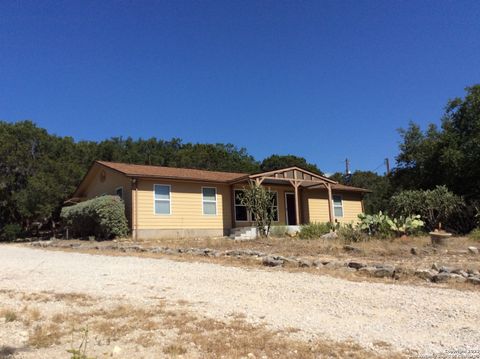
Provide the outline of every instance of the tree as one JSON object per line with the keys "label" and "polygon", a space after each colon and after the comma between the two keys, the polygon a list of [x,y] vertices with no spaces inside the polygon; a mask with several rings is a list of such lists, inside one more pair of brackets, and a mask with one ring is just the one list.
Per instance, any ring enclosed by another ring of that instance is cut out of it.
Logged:
{"label": "tree", "polygon": [[272,222],[276,216],[274,204],[275,197],[274,193],[257,183],[251,182],[249,186],[245,188],[239,198],[242,205],[246,207],[251,214],[254,220],[258,235],[262,237],[268,237]]}
{"label": "tree", "polygon": [[319,174],[323,174],[319,168],[314,164],[308,163],[305,158],[292,155],[280,155],[274,154],[269,157],[265,158],[262,162],[260,166],[260,170],[264,172],[271,171],[287,167],[291,167],[296,166],[315,173]]}
{"label": "tree", "polygon": [[371,171],[356,171],[347,177],[338,172],[332,175],[330,178],[342,184],[368,189],[372,191],[372,193],[367,193],[364,198],[364,209],[366,214],[374,214],[380,211],[385,212],[388,208],[390,198],[393,191],[390,184],[390,180],[388,176],[380,175]]}

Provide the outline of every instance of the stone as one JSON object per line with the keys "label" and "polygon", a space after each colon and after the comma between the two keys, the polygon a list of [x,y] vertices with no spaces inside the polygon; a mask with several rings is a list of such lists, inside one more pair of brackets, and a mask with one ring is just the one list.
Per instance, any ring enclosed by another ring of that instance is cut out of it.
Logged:
{"label": "stone", "polygon": [[345,266],[346,265],[342,262],[336,261],[332,261],[325,264],[325,266],[326,268],[335,269],[341,268]]}
{"label": "stone", "polygon": [[313,266],[319,268],[323,267],[323,265],[322,261],[317,259],[318,260],[314,260],[313,262]]}
{"label": "stone", "polygon": [[373,276],[376,269],[375,267],[368,266],[366,267],[361,268],[357,271],[360,273],[366,274],[372,276]]}
{"label": "stone", "polygon": [[413,255],[418,255],[418,251],[416,247],[412,247],[410,250],[410,253]]}
{"label": "stone", "polygon": [[469,253],[474,254],[479,254],[479,249],[477,247],[471,246],[469,247],[468,248]]}
{"label": "stone", "polygon": [[448,267],[444,266],[442,266],[437,270],[441,273],[448,273],[452,272],[452,269]]}
{"label": "stone", "polygon": [[338,236],[336,232],[330,232],[328,233],[327,233],[321,236],[320,238],[330,240],[339,238],[338,237]]}
{"label": "stone", "polygon": [[431,269],[438,271],[439,271],[439,265],[438,267],[437,263],[433,263]]}
{"label": "stone", "polygon": [[299,265],[299,267],[304,267],[302,268],[311,267],[312,265],[312,261],[305,259],[300,259],[298,263]]}
{"label": "stone", "polygon": [[349,252],[360,253],[361,251],[360,249],[350,245],[345,245],[343,248],[344,250]]}
{"label": "stone", "polygon": [[468,279],[467,277],[467,282],[474,285],[480,285],[480,277],[469,277]]}
{"label": "stone", "polygon": [[347,266],[351,268],[353,268],[357,270],[361,268],[366,267],[366,264],[358,262],[352,261],[350,262],[348,262]]}
{"label": "stone", "polygon": [[283,265],[283,261],[282,260],[274,259],[276,258],[269,256],[263,257],[262,264],[266,266],[273,267],[281,266]]}
{"label": "stone", "polygon": [[436,283],[455,282],[465,282],[467,279],[460,275],[452,273],[442,272],[438,274],[434,276],[433,275],[432,281]]}
{"label": "stone", "polygon": [[415,271],[414,275],[418,277],[423,279],[430,280],[431,282],[432,278],[438,273],[431,270],[420,270],[420,269]]}
{"label": "stone", "polygon": [[391,266],[385,265],[375,266],[376,270],[372,274],[376,277],[382,278],[380,277],[393,277],[395,273],[395,268]]}

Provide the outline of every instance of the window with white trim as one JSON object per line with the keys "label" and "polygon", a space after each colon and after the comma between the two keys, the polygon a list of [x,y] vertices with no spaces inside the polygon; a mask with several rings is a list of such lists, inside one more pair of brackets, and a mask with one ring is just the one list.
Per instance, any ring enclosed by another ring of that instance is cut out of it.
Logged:
{"label": "window with white trim", "polygon": [[116,187],[115,194],[123,200],[123,187],[118,187],[117,189]]}
{"label": "window with white trim", "polygon": [[[248,211],[246,206],[242,205],[242,198],[244,194],[244,190],[234,190],[234,194],[235,200],[234,199],[235,215],[235,221],[254,221],[255,219],[253,214]],[[271,211],[273,211],[273,221],[277,223],[279,219],[278,204],[278,192],[272,191],[273,194]]]}
{"label": "window with white trim", "polygon": [[167,215],[171,213],[171,198],[170,194],[171,190],[170,185],[166,185],[154,184],[154,206],[155,214],[160,214]]}
{"label": "window with white trim", "polygon": [[237,221],[248,221],[249,216],[248,214],[247,207],[243,205],[242,204],[242,199],[244,195],[244,190],[234,190],[234,199],[235,219]]}
{"label": "window with white trim", "polygon": [[343,217],[343,205],[342,196],[338,195],[333,195],[333,202],[334,216],[337,217]]}
{"label": "window with white trim", "polygon": [[203,187],[202,190],[203,213],[205,215],[216,215],[217,213],[217,203],[216,188],[214,187]]}

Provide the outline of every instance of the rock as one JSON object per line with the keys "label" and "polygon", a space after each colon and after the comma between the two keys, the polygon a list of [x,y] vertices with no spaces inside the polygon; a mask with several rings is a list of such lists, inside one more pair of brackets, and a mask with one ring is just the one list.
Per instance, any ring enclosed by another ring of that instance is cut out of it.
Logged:
{"label": "rock", "polygon": [[469,247],[468,248],[469,253],[474,254],[479,254],[479,249],[477,247],[471,246]]}
{"label": "rock", "polygon": [[448,267],[444,266],[442,266],[437,270],[441,273],[448,273],[452,272],[452,269]]}
{"label": "rock", "polygon": [[366,274],[370,276],[373,276],[375,271],[377,270],[375,269],[377,268],[368,266],[366,267],[361,268],[357,271],[360,273]]}
{"label": "rock", "polygon": [[345,266],[346,265],[342,262],[338,261],[332,261],[325,264],[325,266],[326,268],[335,269],[341,268]]}
{"label": "rock", "polygon": [[416,276],[423,279],[429,280],[431,281],[433,277],[438,273],[432,270],[416,270],[414,274]]}
{"label": "rock", "polygon": [[393,266],[383,265],[378,265],[380,266],[376,266],[376,268],[373,274],[376,277],[393,277],[395,273],[395,269]]}
{"label": "rock", "polygon": [[318,260],[314,260],[313,262],[313,266],[319,268],[323,267],[323,265],[322,261],[317,259]]}
{"label": "rock", "polygon": [[469,277],[467,280],[468,283],[476,285],[480,285],[480,278],[478,277]]}
{"label": "rock", "polygon": [[351,268],[353,268],[357,270],[361,268],[366,267],[366,264],[358,262],[352,261],[350,262],[348,262],[347,266]]}
{"label": "rock", "polygon": [[339,238],[338,237],[338,236],[336,232],[330,232],[328,233],[327,233],[321,236],[320,238],[330,240]]}
{"label": "rock", "polygon": [[432,281],[436,283],[455,282],[465,282],[467,279],[460,275],[451,273],[443,272],[442,272],[438,274],[434,276],[433,275]]}
{"label": "rock", "polygon": [[410,250],[410,253],[413,255],[418,255],[418,251],[416,247],[412,247]]}
{"label": "rock", "polygon": [[299,267],[311,267],[312,265],[312,261],[305,259],[300,259],[298,263],[299,265]]}
{"label": "rock", "polygon": [[276,258],[269,256],[265,256],[267,257],[263,257],[262,262],[263,265],[272,267],[281,266],[283,265],[283,261],[282,260],[274,259]]}
{"label": "rock", "polygon": [[345,245],[343,248],[344,250],[349,252],[360,253],[361,251],[360,249],[350,245]]}
{"label": "rock", "polygon": [[439,265],[438,267],[437,263],[433,263],[431,269],[438,271],[439,271]]}

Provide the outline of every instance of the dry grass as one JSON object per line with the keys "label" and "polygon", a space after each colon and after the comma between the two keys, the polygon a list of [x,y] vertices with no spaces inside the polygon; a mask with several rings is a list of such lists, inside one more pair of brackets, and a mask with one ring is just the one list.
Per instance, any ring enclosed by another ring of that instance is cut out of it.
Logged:
{"label": "dry grass", "polygon": [[[61,346],[64,351],[72,346],[69,339],[73,337],[73,333],[84,327],[88,327],[92,340],[89,346],[91,355],[97,345],[108,345],[113,341],[123,348],[132,346],[152,354],[160,351],[169,356],[189,356],[209,358],[228,357],[239,358],[253,354],[258,357],[320,358],[318,357],[363,359],[368,358],[404,358],[402,354],[393,352],[388,343],[379,342],[375,344],[379,352],[367,350],[352,342],[337,342],[325,340],[316,340],[307,342],[297,338],[298,329],[273,330],[263,325],[255,325],[247,322],[243,313],[231,313],[229,320],[222,321],[196,315],[184,309],[180,309],[177,303],[168,304],[161,300],[156,304],[150,304],[147,308],[120,302],[110,308],[105,306],[104,301],[90,297],[92,308],[70,306],[70,296],[51,294],[51,300],[64,309],[61,313],[51,313],[51,302],[45,301],[46,292],[39,295],[23,295],[19,294],[12,296],[19,301],[18,305],[35,305],[35,309],[25,306],[22,316],[30,320],[22,321],[29,331],[28,345],[39,350],[43,348]],[[31,303],[31,298],[38,298],[39,302]],[[62,302],[57,302],[61,297],[66,299]],[[182,305],[189,305],[185,300]]]}
{"label": "dry grass", "polygon": [[10,309],[4,309],[0,310],[0,316],[4,318],[5,322],[6,323],[13,322],[17,320],[18,318],[17,313],[14,311]]}

